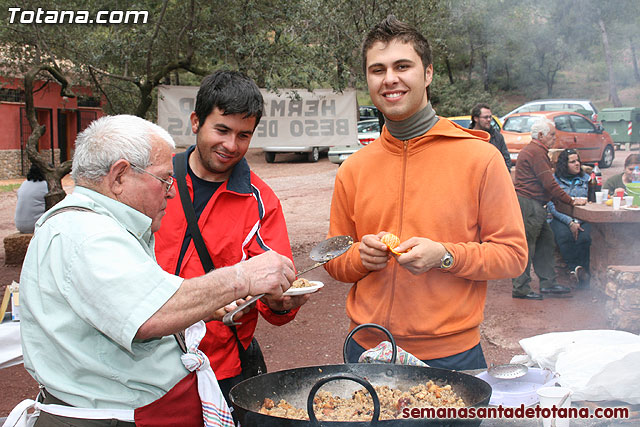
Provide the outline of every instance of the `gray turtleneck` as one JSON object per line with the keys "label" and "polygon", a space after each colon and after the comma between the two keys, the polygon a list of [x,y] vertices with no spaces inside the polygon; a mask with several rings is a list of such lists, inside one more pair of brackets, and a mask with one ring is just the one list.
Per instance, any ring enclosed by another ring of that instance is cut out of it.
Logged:
{"label": "gray turtleneck", "polygon": [[393,137],[398,139],[404,141],[423,135],[432,128],[439,119],[436,115],[429,101],[426,107],[412,116],[404,120],[398,121],[393,121],[385,117],[385,125]]}

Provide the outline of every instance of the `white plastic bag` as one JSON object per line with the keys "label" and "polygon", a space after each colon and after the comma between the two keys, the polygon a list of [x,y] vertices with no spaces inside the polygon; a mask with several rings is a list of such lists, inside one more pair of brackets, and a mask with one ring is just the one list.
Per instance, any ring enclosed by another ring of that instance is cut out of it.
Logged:
{"label": "white plastic bag", "polygon": [[532,361],[542,368],[550,369],[559,375],[558,383],[573,390],[572,400],[587,400],[591,401],[618,400],[632,404],[640,404],[640,336],[628,332],[611,330],[582,330],[584,331],[563,332],[543,334],[521,340],[520,344]]}

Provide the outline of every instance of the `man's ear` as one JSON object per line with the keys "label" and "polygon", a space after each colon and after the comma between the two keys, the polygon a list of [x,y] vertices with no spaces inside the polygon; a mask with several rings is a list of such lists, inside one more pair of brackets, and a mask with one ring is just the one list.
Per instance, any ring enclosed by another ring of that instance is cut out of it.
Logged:
{"label": "man's ear", "polygon": [[123,159],[120,159],[113,164],[110,169],[106,177],[106,182],[110,191],[115,195],[119,195],[123,192],[125,187],[125,183],[130,177],[128,173],[130,169],[130,165],[129,162]]}
{"label": "man's ear", "polygon": [[429,66],[425,68],[425,79],[426,87],[427,87],[431,84],[433,76],[433,66],[431,63]]}
{"label": "man's ear", "polygon": [[196,111],[193,111],[190,116],[190,119],[192,127],[192,132],[195,134],[197,134],[199,130],[199,121],[198,117],[195,112]]}

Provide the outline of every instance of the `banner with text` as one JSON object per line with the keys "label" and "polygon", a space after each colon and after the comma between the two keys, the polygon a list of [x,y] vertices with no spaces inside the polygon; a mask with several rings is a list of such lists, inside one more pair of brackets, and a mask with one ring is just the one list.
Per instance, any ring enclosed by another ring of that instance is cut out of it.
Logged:
{"label": "banner with text", "polygon": [[[265,103],[265,110],[252,138],[251,147],[299,147],[343,145],[357,143],[357,106],[355,89],[347,90],[337,94],[330,89],[318,89],[314,91],[283,89],[277,94],[261,88]],[[174,139],[178,147],[187,147],[195,143],[195,137],[191,130],[190,115],[194,109],[198,86],[160,86],[158,100],[158,124],[169,132]]]}

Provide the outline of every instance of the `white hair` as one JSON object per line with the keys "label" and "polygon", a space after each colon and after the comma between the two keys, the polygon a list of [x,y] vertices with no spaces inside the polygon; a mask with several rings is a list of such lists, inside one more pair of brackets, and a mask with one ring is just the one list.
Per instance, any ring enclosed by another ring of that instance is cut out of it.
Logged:
{"label": "white hair", "polygon": [[123,159],[144,169],[150,165],[150,155],[152,147],[152,141],[154,137],[162,139],[172,150],[176,147],[173,139],[164,129],[157,125],[139,117],[130,115],[103,116],[94,121],[82,132],[77,136],[71,174],[75,183],[84,180],[96,183],[107,175],[112,165],[119,160]]}
{"label": "white hair", "polygon": [[537,139],[540,132],[544,135],[548,135],[551,130],[551,126],[555,126],[553,121],[552,121],[546,117],[542,117],[533,122],[531,129],[531,136],[533,139]]}

